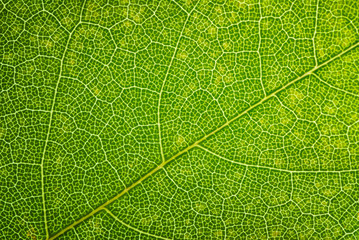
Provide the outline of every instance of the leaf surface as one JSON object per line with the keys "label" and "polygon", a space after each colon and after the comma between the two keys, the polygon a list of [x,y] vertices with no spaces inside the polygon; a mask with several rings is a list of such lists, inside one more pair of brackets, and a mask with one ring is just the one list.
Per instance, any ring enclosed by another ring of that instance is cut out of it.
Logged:
{"label": "leaf surface", "polygon": [[340,1],[307,0],[276,1],[272,0],[224,1],[67,1],[7,1],[0,4],[0,70],[0,235],[2,239],[304,239],[359,239],[359,21],[358,2],[354,0]]}

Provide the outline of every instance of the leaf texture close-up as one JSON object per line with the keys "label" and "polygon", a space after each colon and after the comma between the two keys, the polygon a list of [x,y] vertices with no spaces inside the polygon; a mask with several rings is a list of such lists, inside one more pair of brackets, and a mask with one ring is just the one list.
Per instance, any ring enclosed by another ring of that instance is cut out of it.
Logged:
{"label": "leaf texture close-up", "polygon": [[1,0],[0,8],[0,239],[306,239],[359,239],[359,2],[355,0],[141,0]]}

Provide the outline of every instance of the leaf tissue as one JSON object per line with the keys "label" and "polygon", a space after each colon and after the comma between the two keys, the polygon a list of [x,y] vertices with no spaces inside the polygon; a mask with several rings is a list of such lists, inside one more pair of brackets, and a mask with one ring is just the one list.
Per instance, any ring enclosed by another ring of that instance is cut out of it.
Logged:
{"label": "leaf tissue", "polygon": [[2,0],[0,7],[0,239],[292,239],[359,239],[359,2],[355,0],[73,0]]}

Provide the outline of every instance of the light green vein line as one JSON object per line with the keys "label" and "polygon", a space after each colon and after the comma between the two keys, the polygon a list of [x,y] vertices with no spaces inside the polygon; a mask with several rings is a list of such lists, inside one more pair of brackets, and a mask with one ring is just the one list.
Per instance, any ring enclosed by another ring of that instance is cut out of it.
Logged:
{"label": "light green vein line", "polygon": [[326,171],[322,170],[290,170],[278,168],[273,167],[256,165],[252,164],[248,164],[240,162],[237,162],[233,160],[229,159],[218,154],[200,145],[197,145],[197,147],[209,153],[210,154],[215,156],[223,160],[230,162],[234,164],[241,165],[246,167],[250,167],[257,168],[266,169],[276,171],[291,173],[333,173],[352,172],[358,172],[359,170],[359,169],[341,170],[330,170]]}
{"label": "light green vein line", "polygon": [[162,144],[161,127],[160,120],[161,122],[160,109],[161,103],[163,90],[167,80],[170,70],[177,53],[182,36],[187,24],[190,17],[193,11],[193,9],[187,16],[179,36],[175,47],[174,52],[171,59],[164,78],[159,95],[158,105],[157,110],[158,108],[157,116],[158,120],[158,124],[159,140],[160,150],[162,161],[163,163],[165,160]]}
{"label": "light green vein line", "polygon": [[171,240],[168,238],[164,238],[166,237],[159,236],[149,233],[143,231],[139,229],[135,228],[130,225],[129,225],[122,221],[109,210],[110,209],[104,208],[105,211],[112,217],[117,221],[121,223],[123,225],[133,230],[142,234],[157,238],[167,240]]}
{"label": "light green vein line", "polygon": [[359,95],[356,94],[345,90],[334,86],[325,81],[315,73],[313,73],[313,77],[314,76],[321,82],[327,86],[338,91],[342,92],[355,97],[359,97]]}
{"label": "light green vein line", "polygon": [[62,74],[63,68],[63,64],[68,47],[73,34],[81,22],[82,13],[85,5],[86,0],[85,2],[84,0],[82,7],[81,6],[80,18],[79,22],[73,29],[69,35],[66,44],[60,63],[60,67],[59,76],[57,80],[56,85],[54,92],[54,96],[52,100],[51,111],[50,109],[49,125],[47,133],[43,151],[41,159],[41,183],[42,199],[42,203],[44,218],[45,231],[47,240],[49,237],[47,218],[46,209],[45,189],[44,174],[44,162],[50,135],[53,118],[53,116],[57,94],[58,89]]}
{"label": "light green vein line", "polygon": [[319,1],[321,0],[317,0],[316,5],[316,9],[315,24],[313,38],[312,37],[313,50],[315,62],[315,66],[319,65],[318,64],[318,60],[316,51],[316,47],[315,40],[317,32],[317,27],[319,7]]}
{"label": "light green vein line", "polygon": [[261,1],[259,0],[258,6],[260,15],[260,18],[258,22],[258,30],[259,40],[257,52],[258,52],[259,60],[259,70],[260,76],[259,76],[262,89],[263,89],[264,96],[268,95],[267,94],[263,83],[262,71],[263,73],[262,66],[262,60],[260,52],[261,48],[262,37],[261,32],[261,26],[262,16]]}
{"label": "light green vein line", "polygon": [[126,188],[121,192],[117,195],[107,201],[86,215],[77,220],[56,234],[49,238],[49,240],[55,239],[74,227],[85,220],[102,210],[107,206],[115,201],[135,187],[140,184],[145,180],[155,173],[161,169],[170,162],[179,156],[198,146],[202,142],[206,139],[218,132],[222,129],[226,127],[233,122],[253,109],[277,94],[286,89],[290,86],[309,75],[320,68],[328,64],[358,46],[359,42],[358,42],[337,55],[323,63],[313,68],[299,77],[291,81],[282,87],[273,92],[255,104],[245,110],[232,119],[228,121],[218,128],[203,137],[195,142],[191,145],[174,155],[167,160],[163,162],[131,185]]}

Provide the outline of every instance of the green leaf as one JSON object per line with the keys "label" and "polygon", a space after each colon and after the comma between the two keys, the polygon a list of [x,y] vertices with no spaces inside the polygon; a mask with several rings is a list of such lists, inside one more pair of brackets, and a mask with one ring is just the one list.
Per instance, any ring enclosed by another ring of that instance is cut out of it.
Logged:
{"label": "green leaf", "polygon": [[359,239],[359,7],[357,0],[297,0],[285,1],[267,0],[223,1],[163,0],[159,1],[26,0],[0,2],[0,239],[297,239]]}

